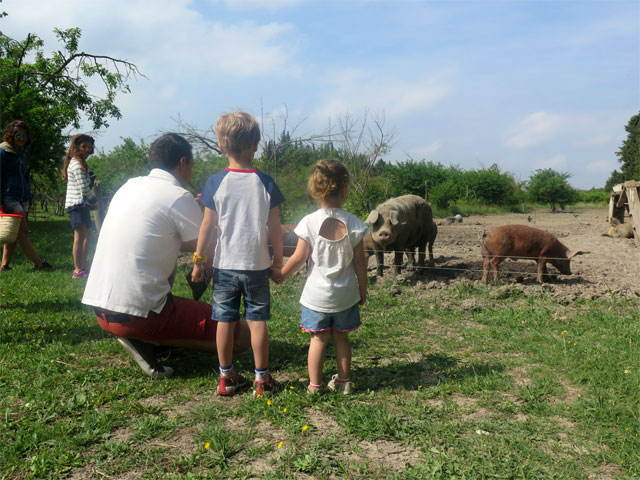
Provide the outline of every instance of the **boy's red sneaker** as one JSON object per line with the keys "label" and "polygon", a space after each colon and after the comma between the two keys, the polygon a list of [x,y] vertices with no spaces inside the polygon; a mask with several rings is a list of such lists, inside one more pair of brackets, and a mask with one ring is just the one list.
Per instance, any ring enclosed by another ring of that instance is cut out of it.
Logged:
{"label": "boy's red sneaker", "polygon": [[221,375],[219,381],[218,387],[217,394],[223,396],[232,396],[238,390],[242,389],[248,385],[248,380],[246,376],[239,374],[234,370],[234,374],[231,376],[225,376]]}
{"label": "boy's red sneaker", "polygon": [[265,380],[255,380],[253,386],[253,392],[255,397],[266,395],[271,395],[275,391],[279,390],[280,384],[268,373],[268,378]]}

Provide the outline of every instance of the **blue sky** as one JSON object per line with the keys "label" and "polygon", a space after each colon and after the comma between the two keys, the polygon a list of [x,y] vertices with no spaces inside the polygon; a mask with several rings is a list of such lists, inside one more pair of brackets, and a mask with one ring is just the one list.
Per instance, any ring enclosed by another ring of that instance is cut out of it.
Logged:
{"label": "blue sky", "polygon": [[578,188],[601,187],[618,163],[615,155],[626,135],[624,126],[640,109],[640,1],[464,1],[356,0],[351,1],[263,0],[59,0],[4,0],[0,7],[10,15],[0,21],[0,31],[20,40],[29,32],[37,33],[51,50],[56,49],[52,28],[82,27],[81,49],[91,52],[112,55],[135,63],[147,77],[131,81],[131,93],[118,98],[124,118],[97,135],[99,147],[109,150],[125,136],[150,142],[159,132],[176,129],[175,117],[202,129],[214,125],[219,113],[240,108],[263,120],[266,132],[280,126],[285,105],[294,135],[304,137],[333,129],[347,114],[354,118],[383,118],[387,131],[395,131],[393,147],[384,160],[424,159],[469,169],[488,167],[494,163],[524,181],[539,167],[572,173],[571,183]]}

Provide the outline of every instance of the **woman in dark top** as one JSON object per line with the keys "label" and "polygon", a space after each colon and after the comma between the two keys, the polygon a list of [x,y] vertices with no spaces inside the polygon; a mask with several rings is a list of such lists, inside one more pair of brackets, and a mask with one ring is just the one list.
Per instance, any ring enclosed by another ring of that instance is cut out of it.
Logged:
{"label": "woman in dark top", "polygon": [[29,232],[26,220],[26,216],[32,202],[28,178],[28,172],[26,156],[24,151],[26,146],[30,143],[29,130],[25,122],[18,120],[14,120],[8,124],[3,133],[0,145],[0,209],[7,213],[22,215],[17,241],[11,244],[4,245],[0,270],[5,271],[10,270],[9,264],[18,243],[24,253],[34,264],[34,270],[51,270],[51,266],[37,254],[29,238]]}

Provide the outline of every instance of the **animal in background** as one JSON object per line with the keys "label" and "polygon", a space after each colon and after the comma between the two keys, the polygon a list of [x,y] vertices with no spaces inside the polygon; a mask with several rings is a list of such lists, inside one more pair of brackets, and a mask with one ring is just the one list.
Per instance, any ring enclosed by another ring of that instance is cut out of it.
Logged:
{"label": "animal in background", "polygon": [[431,207],[428,202],[416,195],[406,195],[387,200],[371,211],[365,222],[371,229],[371,237],[377,261],[377,276],[383,276],[384,253],[390,251],[394,252],[394,273],[400,274],[403,253],[407,254],[407,264],[409,269],[414,268],[414,253],[417,247],[418,253],[418,267],[423,267],[425,263],[425,252],[427,244],[430,243],[430,261],[433,261],[432,244],[438,229],[434,229],[434,225]]}
{"label": "animal in background", "polygon": [[546,262],[550,263],[563,274],[571,275],[570,262],[573,257],[589,252],[572,252],[551,233],[524,225],[506,225],[493,228],[482,235],[481,246],[483,261],[483,269],[482,282],[487,283],[490,266],[494,272],[494,280],[498,281],[498,265],[508,257],[514,260],[523,259],[529,259],[537,262],[537,281],[543,283],[543,275],[547,273]]}
{"label": "animal in background", "polygon": [[611,226],[607,232],[601,235],[608,236],[614,238],[634,238],[634,232],[632,222],[622,223],[616,218],[612,218],[610,222]]}

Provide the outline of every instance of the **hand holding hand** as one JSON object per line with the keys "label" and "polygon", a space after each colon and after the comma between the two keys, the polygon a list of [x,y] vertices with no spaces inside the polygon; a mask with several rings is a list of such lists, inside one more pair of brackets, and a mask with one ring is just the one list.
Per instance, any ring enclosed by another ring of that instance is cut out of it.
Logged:
{"label": "hand holding hand", "polygon": [[280,267],[272,266],[270,269],[269,276],[275,283],[279,284],[283,283],[285,279],[286,278],[282,276],[281,270],[282,272],[282,267]]}

